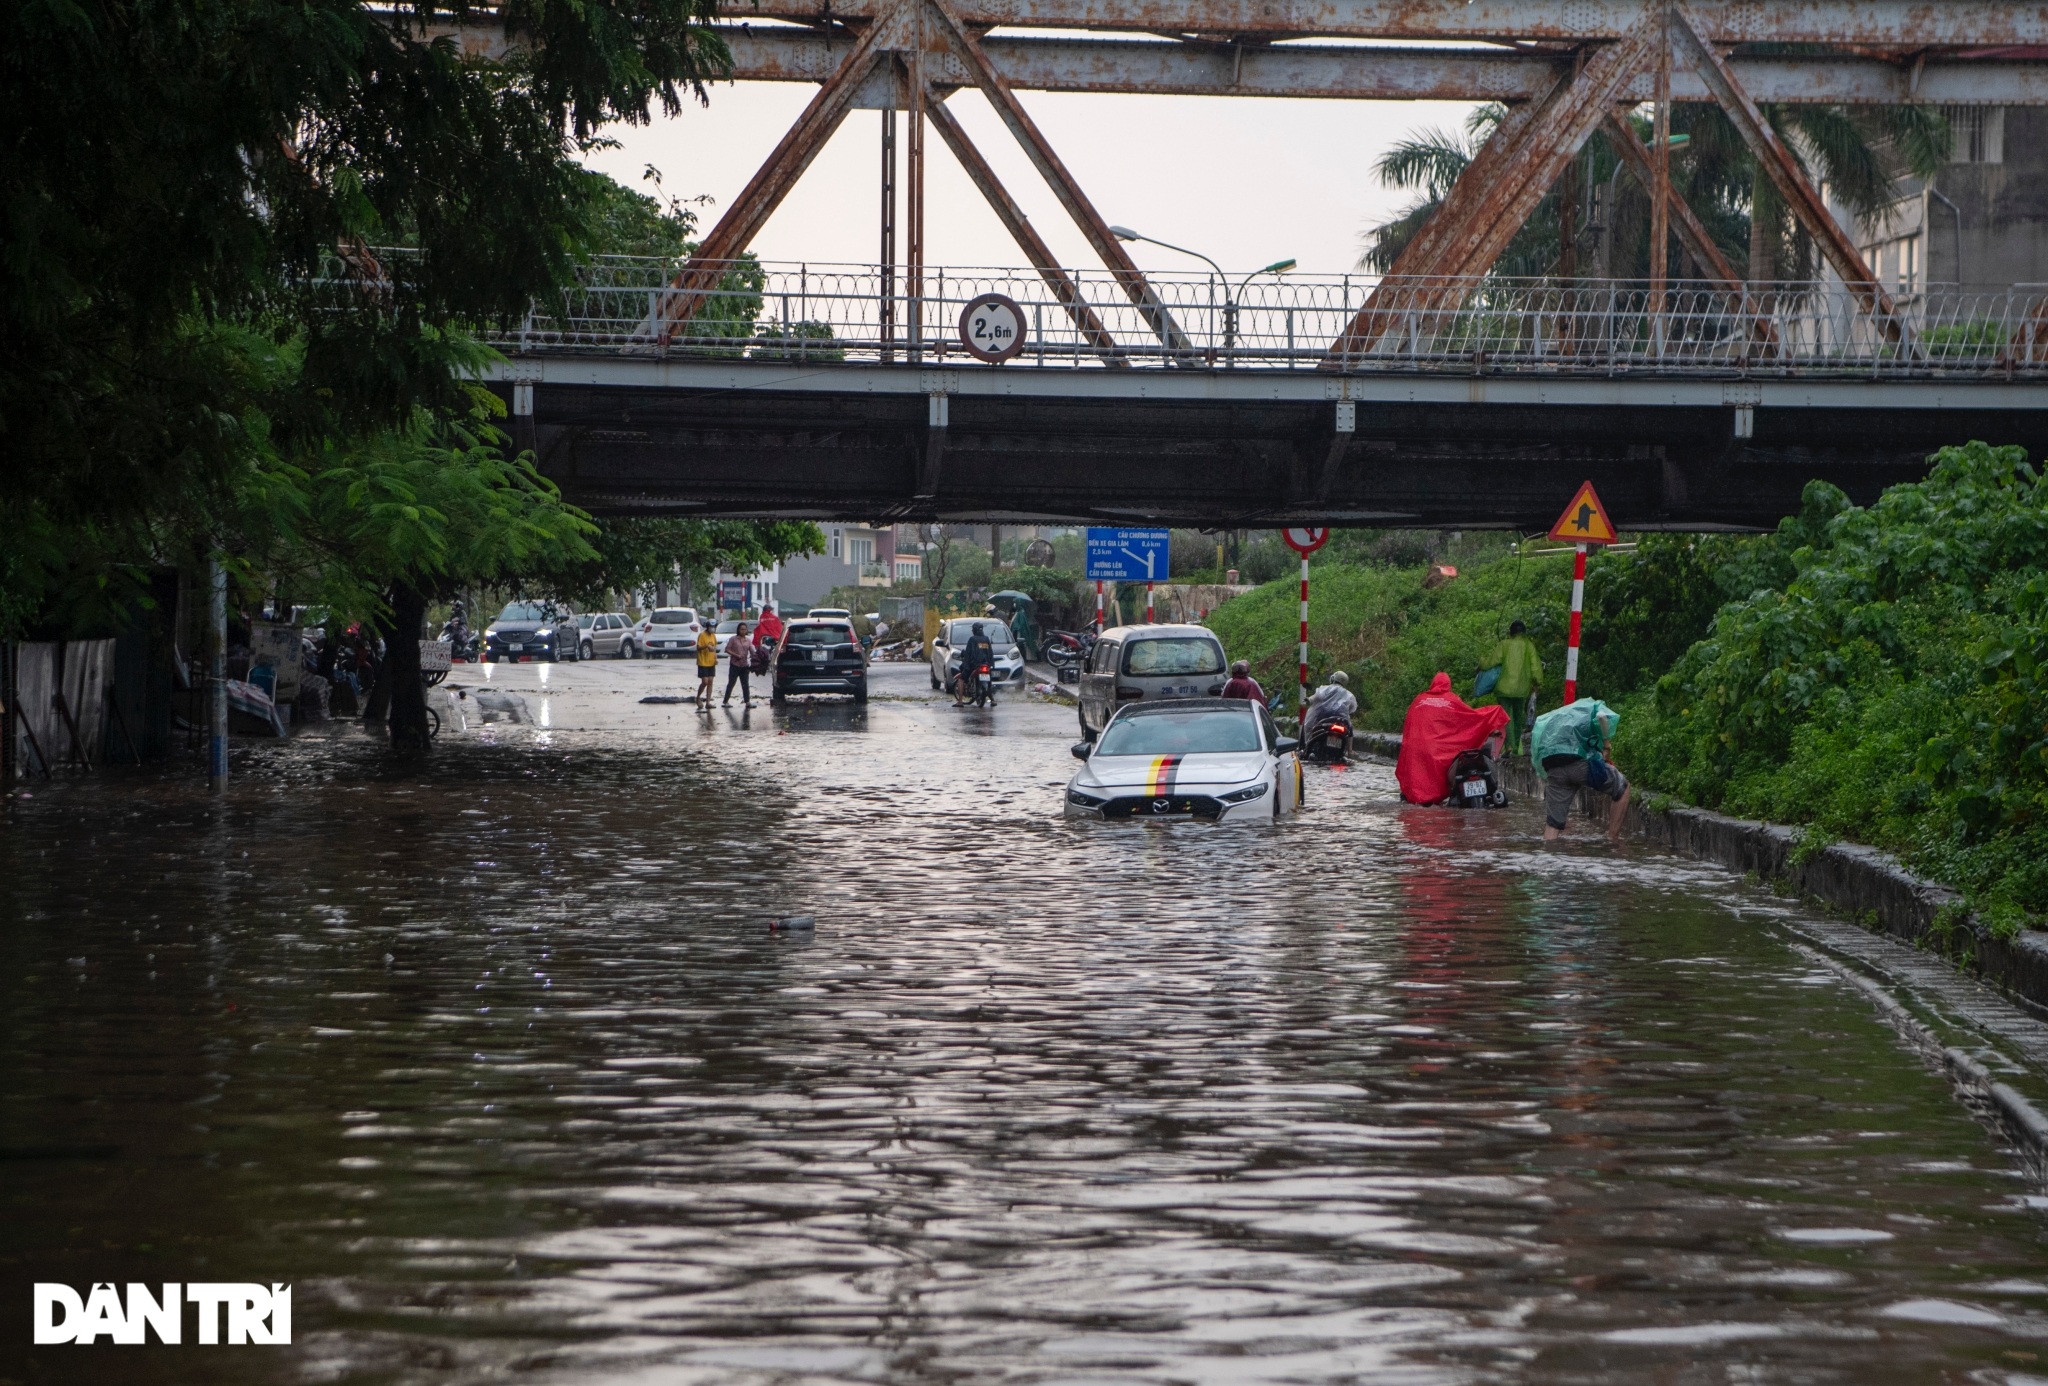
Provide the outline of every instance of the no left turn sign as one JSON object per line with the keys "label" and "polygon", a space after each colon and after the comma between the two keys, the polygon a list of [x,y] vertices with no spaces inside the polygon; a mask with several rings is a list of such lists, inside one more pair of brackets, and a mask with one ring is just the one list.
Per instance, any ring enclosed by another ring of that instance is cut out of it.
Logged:
{"label": "no left turn sign", "polygon": [[1326,544],[1329,536],[1328,528],[1321,527],[1292,527],[1283,531],[1283,539],[1286,544],[1304,557],[1318,550]]}

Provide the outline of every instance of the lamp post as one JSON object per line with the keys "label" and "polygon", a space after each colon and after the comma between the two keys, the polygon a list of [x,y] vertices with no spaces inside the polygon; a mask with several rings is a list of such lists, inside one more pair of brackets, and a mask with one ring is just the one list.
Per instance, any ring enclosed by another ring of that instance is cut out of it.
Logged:
{"label": "lamp post", "polygon": [[1226,291],[1224,359],[1227,366],[1233,363],[1238,316],[1238,300],[1252,279],[1264,274],[1279,274],[1292,270],[1298,264],[1294,257],[1280,260],[1247,274],[1232,291],[1227,277],[1215,261],[1202,253],[1141,234],[1127,227],[1110,226],[1110,232],[1124,242],[1141,241],[1203,260],[1213,269]]}

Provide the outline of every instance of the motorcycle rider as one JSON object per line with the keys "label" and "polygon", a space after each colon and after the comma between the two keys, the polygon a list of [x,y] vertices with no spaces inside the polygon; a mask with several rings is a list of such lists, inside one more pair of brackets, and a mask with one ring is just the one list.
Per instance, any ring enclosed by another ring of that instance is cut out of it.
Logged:
{"label": "motorcycle rider", "polygon": [[1306,707],[1302,724],[1304,735],[1312,734],[1316,727],[1327,721],[1352,718],[1358,706],[1356,696],[1348,689],[1349,679],[1345,671],[1339,670],[1330,674],[1329,681],[1314,690]]}
{"label": "motorcycle rider", "polygon": [[1249,661],[1240,660],[1232,663],[1230,679],[1222,686],[1221,697],[1228,699],[1244,699],[1263,705],[1267,705],[1267,697],[1263,689],[1251,675]]}
{"label": "motorcycle rider", "polygon": [[[992,643],[986,634],[983,623],[975,622],[969,638],[962,647],[961,660],[955,684],[955,706],[963,705],[977,670],[985,666],[989,667],[993,678],[994,653]],[[991,693],[991,705],[995,702]]]}

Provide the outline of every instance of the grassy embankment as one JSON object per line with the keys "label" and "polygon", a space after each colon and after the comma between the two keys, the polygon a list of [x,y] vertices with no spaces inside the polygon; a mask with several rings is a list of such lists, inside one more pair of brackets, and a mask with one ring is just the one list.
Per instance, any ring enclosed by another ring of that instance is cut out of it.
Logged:
{"label": "grassy embankment", "polygon": [[[1943,451],[1927,481],[1896,487],[1866,510],[1823,483],[1809,486],[1804,510],[1765,537],[1648,536],[1634,554],[1601,556],[1590,566],[1583,692],[1603,697],[1624,711],[1617,756],[1642,786],[1735,814],[1808,825],[1817,842],[1839,837],[1894,850],[1919,872],[1957,887],[1999,931],[2048,922],[2048,488],[2018,450],[1972,445]],[[1360,695],[1365,726],[1395,729],[1409,701],[1441,667],[1464,688],[1511,618],[1528,620],[1547,667],[1544,707],[1557,699],[1568,572],[1562,559],[1469,561],[1458,579],[1434,591],[1422,587],[1423,570],[1349,564],[1338,557],[1315,568],[1311,610],[1313,673],[1347,668]],[[1294,583],[1283,580],[1229,603],[1211,621],[1234,656],[1252,659],[1269,688],[1291,685],[1296,615]]]}

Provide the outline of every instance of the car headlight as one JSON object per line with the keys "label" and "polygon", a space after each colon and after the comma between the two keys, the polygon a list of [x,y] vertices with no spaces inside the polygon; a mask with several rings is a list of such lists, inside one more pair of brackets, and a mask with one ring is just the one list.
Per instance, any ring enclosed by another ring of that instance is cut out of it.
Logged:
{"label": "car headlight", "polygon": [[486,639],[495,639],[499,638],[499,632],[494,628],[486,629],[485,636]]}
{"label": "car headlight", "polygon": [[1234,804],[1247,802],[1258,799],[1267,793],[1267,786],[1262,782],[1255,785],[1219,796],[1219,801],[1226,804]]}
{"label": "car headlight", "polygon": [[1008,651],[1006,657],[1013,660],[1021,659],[1023,656],[1021,648],[1013,645]]}
{"label": "car headlight", "polygon": [[544,642],[552,640],[556,634],[552,631],[538,631],[534,633],[537,638]]}
{"label": "car headlight", "polygon": [[1067,794],[1068,802],[1080,807],[1093,808],[1101,807],[1109,801],[1105,798],[1093,795],[1077,789],[1070,789]]}

